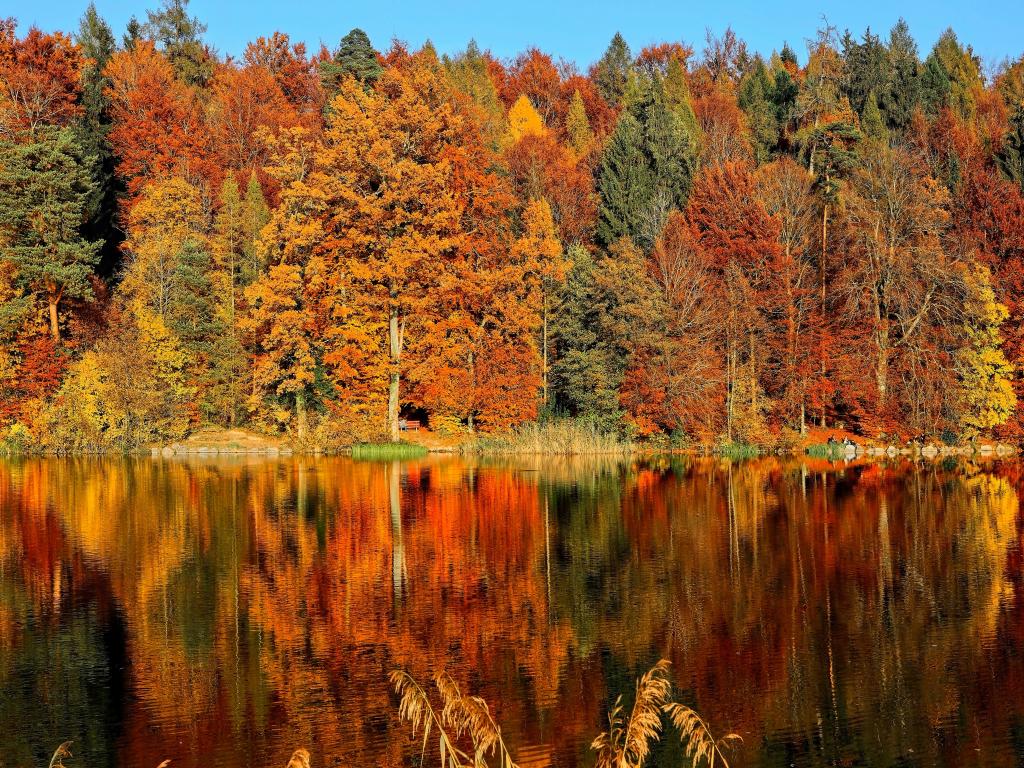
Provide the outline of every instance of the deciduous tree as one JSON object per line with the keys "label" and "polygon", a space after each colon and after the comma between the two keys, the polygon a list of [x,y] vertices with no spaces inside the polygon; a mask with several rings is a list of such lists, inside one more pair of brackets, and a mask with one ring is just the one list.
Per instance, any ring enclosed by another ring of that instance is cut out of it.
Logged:
{"label": "deciduous tree", "polygon": [[140,41],[133,49],[119,52],[112,56],[105,71],[110,83],[107,89],[113,126],[109,136],[118,164],[118,173],[126,185],[130,200],[134,200],[148,182],[162,176],[177,175],[193,183],[198,183],[215,176],[201,110],[194,93],[175,77],[171,64],[146,41]]}
{"label": "deciduous tree", "polygon": [[0,130],[10,136],[27,130],[31,137],[45,125],[68,125],[81,114],[81,107],[78,101],[80,89],[79,80],[84,63],[80,48],[64,33],[45,34],[33,26],[20,41],[16,36],[14,19],[0,20]]}

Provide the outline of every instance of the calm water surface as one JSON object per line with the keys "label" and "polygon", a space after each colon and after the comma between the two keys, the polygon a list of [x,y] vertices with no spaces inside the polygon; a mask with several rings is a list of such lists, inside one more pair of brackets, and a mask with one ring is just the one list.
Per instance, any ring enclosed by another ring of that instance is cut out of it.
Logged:
{"label": "calm water surface", "polygon": [[[423,680],[443,668],[490,702],[522,767],[591,765],[589,742],[603,726],[606,707],[621,692],[630,700],[635,677],[661,657],[672,660],[678,698],[698,708],[716,729],[744,735],[733,766],[1024,766],[1024,590],[1019,502],[1024,476],[1018,463],[836,464],[768,459],[733,464],[711,460],[592,462],[549,459],[491,464],[444,458],[402,463],[356,462],[343,458],[156,460],[147,459],[28,459],[0,463],[0,766],[43,766],[58,742],[74,739],[72,767],[152,766],[169,757],[173,768],[282,767],[295,747],[309,747],[315,766],[415,766],[419,747],[397,721],[386,673],[401,667]],[[661,744],[650,765],[684,765],[677,744]]]}

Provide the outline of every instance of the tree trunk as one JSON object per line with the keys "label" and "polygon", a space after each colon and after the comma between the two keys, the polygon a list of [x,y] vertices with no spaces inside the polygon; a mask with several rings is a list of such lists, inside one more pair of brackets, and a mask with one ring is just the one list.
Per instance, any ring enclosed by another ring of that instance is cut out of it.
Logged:
{"label": "tree trunk", "polygon": [[[879,343],[877,354],[876,371],[876,382],[880,408],[885,406],[887,397],[888,352],[887,343]],[[884,342],[887,342],[887,332],[883,332],[886,338]]]}
{"label": "tree trunk", "polygon": [[549,394],[548,371],[548,316],[547,297],[545,292],[543,299],[543,308],[542,312],[543,316],[542,342],[543,354],[542,382],[543,386],[543,404],[546,412],[547,409]]}
{"label": "tree trunk", "polygon": [[[470,350],[468,358],[472,386],[472,390],[475,396],[476,390],[476,382],[475,359],[474,351]],[[467,413],[467,426],[470,433],[473,433],[475,428],[474,423],[474,410],[475,404],[471,404]]]}
{"label": "tree trunk", "polygon": [[735,384],[734,358],[735,358],[731,336],[727,340],[727,394],[726,412],[727,422],[727,438],[728,442],[732,442],[733,436],[734,390]]}
{"label": "tree trunk", "polygon": [[388,416],[391,441],[398,442],[400,438],[399,419],[399,396],[400,378],[399,365],[401,353],[400,325],[397,310],[392,309],[389,321],[389,339],[391,370],[389,385]]}
{"label": "tree trunk", "polygon": [[297,435],[299,440],[304,440],[308,431],[308,426],[306,404],[305,393],[299,391],[296,395]]}
{"label": "tree trunk", "polygon": [[748,329],[749,357],[749,371],[751,392],[750,393],[751,418],[754,418],[757,411],[757,392],[758,388],[757,383],[755,346],[754,331]]}
{"label": "tree trunk", "polygon": [[[828,227],[828,203],[823,204],[820,268],[820,300],[821,322],[819,346],[820,370],[822,381],[824,381],[826,375],[825,328],[827,318],[826,297],[826,262]],[[826,425],[825,404],[822,400],[820,418],[820,425],[823,429]],[[826,173],[826,185],[829,180]]]}
{"label": "tree trunk", "polygon": [[888,362],[890,336],[888,322],[888,313],[883,300],[880,288],[876,288],[873,295],[874,303],[875,336],[876,346],[876,383],[880,409],[885,406],[887,394]]}
{"label": "tree trunk", "polygon": [[55,342],[60,342],[60,335],[58,311],[58,304],[61,296],[58,292],[51,290],[48,295],[49,313],[49,320],[51,336]]}

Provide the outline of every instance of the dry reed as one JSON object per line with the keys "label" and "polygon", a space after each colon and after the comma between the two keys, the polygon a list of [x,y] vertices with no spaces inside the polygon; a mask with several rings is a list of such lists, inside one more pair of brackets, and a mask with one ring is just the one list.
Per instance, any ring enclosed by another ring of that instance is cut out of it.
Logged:
{"label": "dry reed", "polygon": [[[63,759],[73,757],[70,748],[72,741],[68,741],[61,744],[54,752],[49,762],[49,768],[68,768],[63,764]],[[165,758],[156,768],[167,768],[171,761]],[[298,750],[296,754],[301,751],[307,755],[307,761],[305,766],[296,766],[295,768],[309,768],[308,757],[308,753],[304,750]],[[294,768],[290,762],[288,768]]]}
{"label": "dry reed", "polygon": [[49,762],[49,768],[65,768],[63,762],[63,758],[73,756],[70,751],[70,747],[73,742],[72,741],[68,741],[61,744],[54,752]]}
{"label": "dry reed", "polygon": [[[627,717],[620,695],[608,715],[609,729],[593,740],[591,747],[597,753],[596,768],[642,768],[651,754],[652,745],[660,739],[665,715],[678,732],[686,754],[695,768],[706,761],[709,768],[730,768],[723,750],[742,740],[735,732],[716,740],[706,723],[694,709],[671,700],[670,662],[662,659],[637,681],[635,702]],[[433,678],[441,700],[440,710],[434,707],[428,694],[407,672],[396,670],[389,675],[399,699],[399,717],[412,725],[413,735],[422,730],[423,741],[419,765],[424,765],[430,734],[437,729],[438,754],[442,768],[485,768],[487,756],[498,757],[500,768],[517,768],[485,701],[477,696],[465,696],[446,672]],[[466,739],[471,744],[468,752],[457,745]]]}
{"label": "dry reed", "polygon": [[[400,698],[399,715],[401,719],[410,723],[414,734],[420,730],[424,731],[420,765],[424,765],[431,731],[436,729],[439,756],[441,768],[486,768],[488,756],[498,757],[499,768],[517,768],[485,701],[481,697],[463,695],[455,681],[446,673],[437,674],[434,680],[441,702],[440,712],[435,708],[425,690],[407,672],[395,670],[390,676],[390,680]],[[469,752],[460,748],[459,743],[469,740]]]}
{"label": "dry reed", "polygon": [[666,660],[661,660],[638,680],[634,705],[629,716],[625,718],[620,695],[608,715],[609,730],[600,734],[592,743],[591,748],[597,752],[597,768],[638,768],[644,764],[650,753],[652,743],[658,740],[662,726],[661,716],[662,708],[668,699],[672,687],[667,674],[670,663]]}
{"label": "dry reed", "polygon": [[714,768],[717,763],[724,768],[729,768],[729,764],[721,749],[743,740],[737,733],[730,733],[719,739],[714,738],[707,724],[694,709],[678,703],[665,704],[664,710],[673,725],[679,732],[687,757],[691,758],[693,766],[699,766],[702,760],[706,760],[709,768]]}

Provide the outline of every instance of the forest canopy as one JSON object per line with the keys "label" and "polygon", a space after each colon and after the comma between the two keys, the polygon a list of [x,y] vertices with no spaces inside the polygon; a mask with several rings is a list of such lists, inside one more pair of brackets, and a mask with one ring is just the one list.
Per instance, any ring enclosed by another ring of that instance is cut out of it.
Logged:
{"label": "forest canopy", "polygon": [[398,436],[400,419],[411,415],[449,433],[497,432],[544,417],[576,416],[609,433],[704,443],[765,443],[816,425],[838,425],[860,435],[1021,438],[1024,422],[1016,407],[1024,383],[1024,57],[986,73],[971,48],[948,29],[930,51],[921,51],[902,20],[885,36],[824,28],[800,52],[784,44],[768,57],[752,52],[730,29],[697,45],[676,40],[634,51],[619,34],[586,72],[535,47],[505,61],[472,43],[455,56],[393,43],[382,51],[358,28],[315,52],[278,31],[250,42],[240,60],[216,54],[185,0],[165,0],[118,36],[91,6],[67,32],[18,31],[15,19],[0,23],[0,437],[9,442],[55,450],[129,449],[182,437],[202,427],[244,427],[325,443]]}

